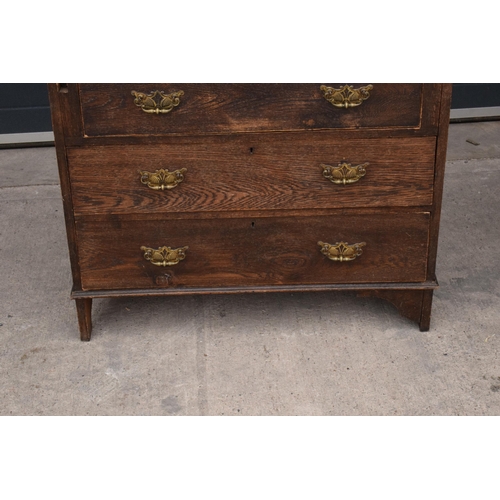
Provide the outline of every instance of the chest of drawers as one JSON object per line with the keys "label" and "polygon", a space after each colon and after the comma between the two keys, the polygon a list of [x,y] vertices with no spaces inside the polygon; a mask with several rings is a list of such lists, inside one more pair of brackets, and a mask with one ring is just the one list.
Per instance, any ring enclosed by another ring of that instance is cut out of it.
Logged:
{"label": "chest of drawers", "polygon": [[92,298],[207,293],[350,290],[365,296],[376,296],[391,301],[403,315],[419,323],[421,330],[429,330],[432,295],[437,286],[435,267],[451,93],[451,84],[179,84],[49,84],[49,90],[74,286],[73,291],[82,340],[90,340]]}

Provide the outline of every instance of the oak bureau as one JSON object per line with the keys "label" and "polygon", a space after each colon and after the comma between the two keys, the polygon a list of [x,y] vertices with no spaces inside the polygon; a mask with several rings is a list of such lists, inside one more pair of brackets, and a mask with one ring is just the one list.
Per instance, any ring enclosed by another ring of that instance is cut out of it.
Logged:
{"label": "oak bureau", "polygon": [[423,332],[429,329],[433,290],[437,287],[435,270],[451,93],[450,84],[183,84],[162,83],[156,84],[49,84],[50,97],[73,280],[73,290],[82,340],[91,340],[91,299],[109,297],[248,292],[351,290],[362,296],[375,296],[392,302],[403,315],[417,322]]}

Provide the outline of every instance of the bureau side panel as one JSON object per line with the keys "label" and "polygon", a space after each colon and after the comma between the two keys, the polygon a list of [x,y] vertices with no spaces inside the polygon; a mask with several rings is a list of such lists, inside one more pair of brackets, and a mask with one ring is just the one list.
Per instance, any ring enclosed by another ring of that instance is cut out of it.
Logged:
{"label": "bureau side panel", "polygon": [[439,133],[437,141],[436,154],[436,160],[434,182],[434,201],[431,215],[428,269],[428,279],[432,280],[436,280],[435,272],[438,246],[439,231],[445,170],[450,115],[450,111],[452,91],[452,84],[443,84],[442,89],[442,93],[439,123]]}
{"label": "bureau side panel", "polygon": [[75,111],[79,109],[77,89],[77,85],[72,85],[48,84],[48,89],[52,120],[61,189],[66,227],[66,231],[71,265],[74,287],[81,288],[81,280],[78,253],[77,236],[75,230],[75,225],[73,207],[72,189],[68,171],[68,166],[66,150],[66,137],[81,134],[81,129]]}

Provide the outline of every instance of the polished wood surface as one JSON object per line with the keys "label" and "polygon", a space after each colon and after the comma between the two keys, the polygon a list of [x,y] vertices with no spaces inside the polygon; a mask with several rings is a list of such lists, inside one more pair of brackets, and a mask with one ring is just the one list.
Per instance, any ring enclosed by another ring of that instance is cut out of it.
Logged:
{"label": "polished wood surface", "polygon": [[[115,146],[68,149],[68,155],[75,213],[79,215],[106,213],[117,214],[164,211],[181,212],[333,208],[374,207],[392,206],[397,207],[432,205],[436,141],[434,137],[368,139],[338,141],[332,134],[313,137],[306,133],[275,137],[270,134],[260,134],[250,137],[237,135],[200,140],[187,144],[173,145]],[[323,176],[322,164],[336,166],[345,160],[354,165],[368,163],[366,175],[355,185],[335,185]],[[166,191],[154,191],[141,184],[139,171],[145,170],[151,172],[161,169],[175,170],[185,168],[184,182],[173,189]]]}
{"label": "polished wood surface", "polygon": [[[421,330],[429,330],[433,290],[437,287],[435,270],[446,148],[451,84],[374,84],[369,98],[356,108],[335,109],[322,95],[319,84],[70,84],[49,86],[70,255],[81,340],[91,340],[91,299],[104,297],[287,291],[354,290],[362,295],[380,297],[394,304],[403,315],[419,323]],[[147,114],[134,104],[132,90],[143,92],[183,90],[180,104],[167,114]],[[366,166],[366,174],[353,184],[337,185],[324,177],[322,165],[337,166],[341,163]],[[183,170],[184,179],[172,189],[155,191],[141,182],[141,172],[161,170]],[[185,259],[172,266],[159,267],[145,258],[141,247],[188,247]],[[323,255],[317,242],[363,244],[361,254],[352,261],[335,262]],[[339,88],[344,84],[324,84]]]}
{"label": "polished wood surface", "polygon": [[[320,89],[321,84],[205,84],[160,83],[156,84],[80,84],[80,92],[84,134],[88,136],[120,136],[177,134],[194,133],[199,134],[272,131],[307,130],[338,128],[357,129],[382,127],[435,130],[435,112],[439,104],[439,86],[432,84],[375,84],[370,98],[358,107],[350,109],[335,108],[324,98]],[[135,105],[132,91],[150,93],[158,90],[167,92],[184,91],[180,105],[167,115],[148,115]],[[325,84],[337,88],[344,84]],[[354,88],[367,84],[353,84]]]}
{"label": "polished wood surface", "polygon": [[[324,216],[267,218],[191,219],[160,221],[114,219],[112,223],[95,222],[92,218],[80,219],[77,225],[82,270],[82,289],[114,289],[163,287],[221,287],[283,284],[413,282],[425,281],[426,272],[429,213],[406,213],[405,214]],[[366,243],[361,256],[350,262],[333,262],[321,253],[318,241],[330,242]],[[174,248],[188,246],[186,259],[173,266],[158,267],[145,260],[140,246],[155,248],[166,246]],[[157,278],[166,274],[171,276],[166,283],[158,283]]]}

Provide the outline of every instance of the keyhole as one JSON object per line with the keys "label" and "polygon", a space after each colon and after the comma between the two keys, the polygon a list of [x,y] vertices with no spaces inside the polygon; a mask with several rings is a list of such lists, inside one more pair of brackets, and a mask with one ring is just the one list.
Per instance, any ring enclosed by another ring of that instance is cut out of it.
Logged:
{"label": "keyhole", "polygon": [[252,147],[249,148],[249,153],[252,154],[253,154],[254,150],[254,148]]}
{"label": "keyhole", "polygon": [[255,228],[255,223],[253,220],[251,223],[251,228]]}
{"label": "keyhole", "polygon": [[171,277],[171,275],[167,274],[163,274],[165,275],[158,275],[155,279],[155,283],[160,286],[169,286],[169,280]]}

